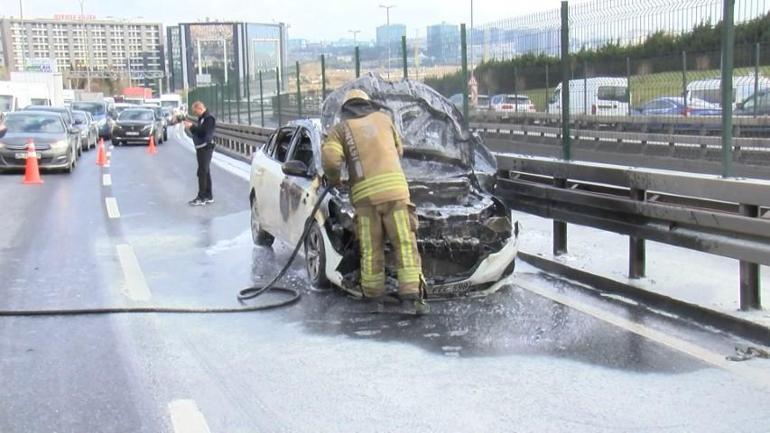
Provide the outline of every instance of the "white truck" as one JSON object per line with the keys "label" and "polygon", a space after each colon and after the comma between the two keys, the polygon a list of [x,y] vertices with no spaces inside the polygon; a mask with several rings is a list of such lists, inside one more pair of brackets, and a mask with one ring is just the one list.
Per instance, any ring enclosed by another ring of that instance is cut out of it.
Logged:
{"label": "white truck", "polygon": [[185,112],[186,108],[183,102],[181,95],[172,93],[170,94],[162,94],[160,99],[160,103],[163,108],[167,108],[171,110],[176,114],[181,114]]}
{"label": "white truck", "polygon": [[22,86],[17,83],[9,81],[0,81],[0,112],[5,113],[21,110],[28,105],[31,105],[31,100],[26,86]]}
{"label": "white truck", "polygon": [[16,72],[12,71],[10,74],[10,81],[18,83],[40,83],[46,86],[49,101],[52,106],[64,106],[64,91],[62,74],[53,72]]}
{"label": "white truck", "polygon": [[[691,98],[695,98],[722,105],[721,85],[721,78],[716,78],[692,81],[687,84],[687,90],[688,102]],[[734,109],[738,103],[743,101],[754,94],[755,86],[755,79],[754,75],[749,75],[745,76],[733,76],[733,98],[732,102]],[[770,88],[770,79],[760,76],[757,82],[758,91],[762,91]]]}
{"label": "white truck", "polygon": [[[574,115],[587,114],[601,116],[628,115],[630,95],[628,91],[628,79],[619,77],[596,77],[584,79],[569,80],[569,97],[570,113]],[[548,102],[548,113],[561,113],[562,107],[562,83],[558,84]]]}

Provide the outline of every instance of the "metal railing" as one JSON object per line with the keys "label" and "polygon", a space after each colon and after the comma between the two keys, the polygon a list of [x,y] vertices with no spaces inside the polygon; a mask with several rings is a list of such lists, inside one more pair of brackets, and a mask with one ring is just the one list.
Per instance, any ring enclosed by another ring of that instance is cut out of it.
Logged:
{"label": "metal railing", "polygon": [[[498,184],[496,194],[505,200],[511,208],[554,220],[553,250],[555,255],[567,253],[567,223],[573,223],[629,236],[629,278],[645,277],[645,240],[649,240],[740,260],[740,305],[743,310],[761,308],[759,265],[770,265],[770,181],[723,179],[718,177],[591,163],[559,160],[498,153]],[[259,127],[225,124],[219,124],[215,140],[229,152],[248,158],[264,144],[273,130]]]}

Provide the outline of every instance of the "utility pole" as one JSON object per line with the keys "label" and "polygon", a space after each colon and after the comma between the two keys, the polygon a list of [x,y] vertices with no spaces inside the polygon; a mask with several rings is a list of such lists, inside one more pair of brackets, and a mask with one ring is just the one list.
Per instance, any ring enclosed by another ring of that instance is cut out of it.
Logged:
{"label": "utility pole", "polygon": [[395,5],[379,5],[380,8],[384,8],[386,11],[386,23],[387,35],[386,39],[387,47],[387,57],[388,55],[387,64],[387,68],[386,75],[388,80],[390,79],[391,55],[391,33],[389,13],[391,9],[395,7]]}
{"label": "utility pole", "polygon": [[82,48],[86,57],[86,72],[87,88],[90,93],[91,90],[91,61],[90,50],[86,48],[87,43],[86,28],[85,26],[84,3],[85,0],[79,0],[80,8],[80,15],[82,42]]}
{"label": "utility pole", "polygon": [[470,67],[472,76],[475,68],[474,45],[474,4],[473,0],[470,0]]}

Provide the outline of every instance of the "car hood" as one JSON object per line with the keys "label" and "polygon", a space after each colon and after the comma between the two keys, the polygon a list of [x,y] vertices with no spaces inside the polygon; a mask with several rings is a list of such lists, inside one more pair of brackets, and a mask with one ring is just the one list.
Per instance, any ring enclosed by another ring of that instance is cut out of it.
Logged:
{"label": "car hood", "polygon": [[[407,80],[396,82],[390,82],[376,75],[370,73],[339,88],[330,94],[323,103],[321,122],[323,132],[327,131],[340,120],[341,107],[346,93],[350,90],[357,89],[365,91],[373,101],[386,108],[390,113],[404,144],[405,156],[403,163],[407,177],[411,179],[417,176],[426,179],[444,179],[467,175],[476,180],[485,189],[491,189],[497,165],[494,157],[477,135],[471,133],[462,123],[462,116],[454,104],[430,87],[421,83]],[[425,162],[434,163],[429,176],[425,176],[426,172],[415,168],[424,166]]]}
{"label": "car hood", "polygon": [[149,126],[154,124],[154,122],[152,121],[118,121],[117,120],[116,125],[121,126]]}
{"label": "car hood", "polygon": [[2,138],[0,138],[0,142],[12,146],[19,146],[26,145],[30,139],[37,144],[50,144],[59,141],[69,139],[65,133],[41,133],[9,132]]}

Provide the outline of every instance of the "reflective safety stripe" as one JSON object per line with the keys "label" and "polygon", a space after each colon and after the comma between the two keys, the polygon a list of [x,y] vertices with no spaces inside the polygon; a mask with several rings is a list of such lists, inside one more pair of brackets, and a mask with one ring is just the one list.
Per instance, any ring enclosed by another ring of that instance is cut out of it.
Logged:
{"label": "reflective safety stripe", "polygon": [[401,209],[393,212],[393,217],[399,240],[401,265],[403,268],[412,267],[415,265],[412,248],[412,240],[411,233],[409,229],[409,225],[408,216],[405,210]]}
{"label": "reflective safety stripe", "polygon": [[360,216],[358,218],[359,238],[361,250],[361,264],[362,268],[361,271],[362,279],[372,274],[373,270],[373,251],[370,228],[370,222],[368,217]]}
{"label": "reflective safety stripe", "polygon": [[324,142],[324,149],[329,148],[334,151],[342,155],[344,155],[344,151],[342,146],[339,142],[331,140]]}
{"label": "reflective safety stripe", "polygon": [[398,270],[398,279],[400,283],[420,283],[421,269],[414,267],[410,267],[408,268],[403,268]]}
{"label": "reflective safety stripe", "polygon": [[362,287],[369,288],[379,289],[383,288],[385,281],[385,275],[384,273],[385,272],[373,275],[369,275],[362,273],[361,276],[361,283]]}
{"label": "reflective safety stripe", "polygon": [[401,188],[408,191],[408,185],[404,175],[402,172],[394,172],[380,175],[360,181],[353,186],[352,191],[352,198],[354,203],[369,196],[389,190]]}

